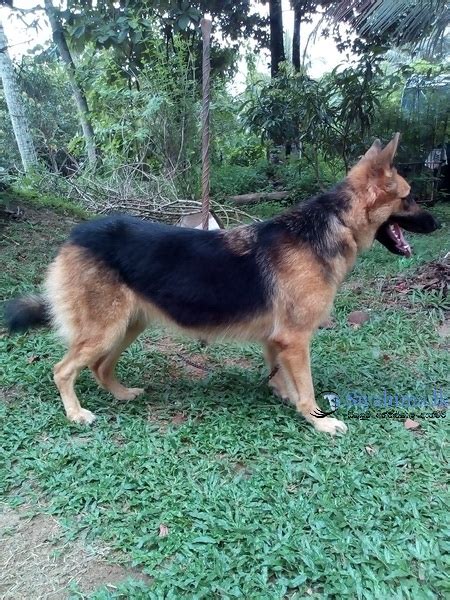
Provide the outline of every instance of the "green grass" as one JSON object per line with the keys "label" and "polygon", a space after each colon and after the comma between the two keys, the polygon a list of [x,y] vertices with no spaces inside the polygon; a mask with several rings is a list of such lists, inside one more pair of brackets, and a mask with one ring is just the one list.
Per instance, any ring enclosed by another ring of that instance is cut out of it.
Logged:
{"label": "green grass", "polygon": [[57,211],[61,214],[76,217],[81,220],[92,216],[86,209],[69,199],[47,194],[42,194],[29,190],[24,190],[23,187],[12,188],[6,190],[0,191],[0,206],[5,205],[22,206],[25,200],[26,205],[39,209],[52,209]]}
{"label": "green grass", "polygon": [[[95,426],[86,429],[66,422],[50,373],[64,349],[51,333],[41,332],[0,339],[2,384],[6,399],[0,406],[0,484],[5,500],[13,506],[28,502],[60,518],[69,538],[102,539],[154,579],[150,586],[130,581],[114,591],[98,590],[91,598],[217,599],[240,598],[255,600],[318,598],[421,599],[443,598],[448,595],[448,548],[445,444],[448,437],[448,419],[416,416],[423,426],[421,436],[405,430],[402,419],[385,419],[372,412],[369,420],[350,419],[350,411],[340,411],[350,433],[335,439],[314,432],[292,409],[280,403],[267,389],[267,373],[258,347],[218,344],[203,350],[197,342],[175,338],[172,347],[159,329],[150,331],[127,351],[119,366],[119,376],[131,386],[146,385],[146,394],[132,403],[119,403],[98,388],[87,371],[81,375],[77,389],[83,405],[98,414]],[[437,301],[428,309],[426,299],[407,308],[388,301],[379,291],[383,282],[402,271],[412,272],[425,262],[444,256],[449,225],[430,237],[414,236],[415,256],[409,263],[378,247],[363,257],[336,301],[336,329],[319,331],[313,344],[313,373],[317,392],[331,389],[343,394],[351,390],[427,394],[434,386],[448,390],[449,357],[436,331],[444,306]],[[33,211],[28,221],[12,222],[3,230],[1,288],[4,299],[35,288],[71,223],[49,211],[43,215]],[[350,310],[369,310],[371,322],[353,330],[345,321]],[[191,375],[179,353],[210,368],[205,378]],[[170,529],[167,537],[157,536],[162,522]],[[449,221],[449,212],[441,210],[441,219]]]}

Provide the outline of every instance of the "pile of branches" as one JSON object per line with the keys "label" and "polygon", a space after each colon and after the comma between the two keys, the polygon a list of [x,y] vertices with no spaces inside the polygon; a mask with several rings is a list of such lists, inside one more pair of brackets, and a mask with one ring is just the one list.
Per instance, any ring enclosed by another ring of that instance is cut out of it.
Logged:
{"label": "pile of branches", "polygon": [[[145,219],[175,224],[184,216],[201,210],[201,202],[193,199],[183,199],[179,197],[174,178],[170,176],[155,175],[144,168],[142,164],[136,165],[128,164],[116,167],[101,175],[87,171],[76,174],[69,178],[47,173],[43,174],[36,185],[40,191],[66,197],[81,204],[88,210],[97,214],[106,214],[116,212],[131,214]],[[238,208],[212,200],[211,209],[225,227],[253,219],[249,214]]]}
{"label": "pile of branches", "polygon": [[403,274],[391,279],[384,284],[382,288],[384,295],[383,301],[387,304],[406,307],[409,310],[413,310],[417,307],[439,309],[443,315],[450,314],[450,301],[449,297],[450,277],[450,253],[437,261],[432,261],[421,266],[416,272]]}
{"label": "pile of branches", "polygon": [[403,274],[391,279],[384,287],[385,291],[390,289],[403,294],[416,290],[419,291],[436,292],[445,300],[448,295],[448,290],[450,283],[450,252],[442,260],[429,262],[418,269],[416,273],[404,275]]}

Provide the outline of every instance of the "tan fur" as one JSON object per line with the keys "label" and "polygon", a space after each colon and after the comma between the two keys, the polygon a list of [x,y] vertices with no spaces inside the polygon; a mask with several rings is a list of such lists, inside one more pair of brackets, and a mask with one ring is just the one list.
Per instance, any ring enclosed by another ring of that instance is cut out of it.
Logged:
{"label": "tan fur", "polygon": [[[354,263],[358,252],[367,248],[373,243],[377,228],[394,212],[401,209],[401,198],[410,191],[407,183],[390,165],[399,139],[394,139],[384,150],[377,141],[348,175],[353,195],[350,208],[332,228],[330,235],[342,242],[347,251],[333,260],[330,268],[325,268],[308,248],[287,245],[280,249],[276,273],[276,291],[272,309],[225,328],[182,329],[183,333],[208,340],[224,337],[258,341],[264,344],[269,370],[278,365],[279,369],[270,384],[279,395],[290,400],[304,417],[318,430],[333,434],[346,431],[346,426],[335,418],[316,418],[311,414],[317,410],[311,373],[309,349],[311,338],[319,325],[329,314],[337,289]],[[121,353],[150,323],[158,321],[179,329],[164,312],[131,290],[110,271],[79,247],[68,244],[64,246],[49,270],[46,286],[47,295],[56,327],[68,343],[69,349],[62,361],[55,366],[54,378],[61,395],[68,419],[88,424],[96,418],[91,412],[82,408],[74,391],[74,384],[80,370],[87,366],[92,370],[99,384],[119,399],[130,400],[143,391],[139,388],[127,388],[115,379],[114,370]],[[250,227],[240,227],[224,233],[229,248],[238,254],[244,254],[250,250],[254,232]],[[275,266],[268,262],[266,268],[272,272]]]}
{"label": "tan fur", "polygon": [[233,252],[238,255],[244,255],[250,253],[252,250],[252,243],[255,241],[256,237],[254,230],[246,226],[240,226],[224,232],[223,233],[227,247]]}

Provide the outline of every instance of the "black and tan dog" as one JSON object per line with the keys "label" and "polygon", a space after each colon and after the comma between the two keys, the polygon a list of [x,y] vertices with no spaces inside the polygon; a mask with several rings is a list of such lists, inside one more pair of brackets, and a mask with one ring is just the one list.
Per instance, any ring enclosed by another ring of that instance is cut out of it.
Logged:
{"label": "black and tan dog", "polygon": [[411,250],[402,233],[401,227],[418,233],[430,233],[438,227],[432,215],[422,210],[410,197],[410,185],[391,167],[399,137],[397,133],[383,150],[378,139],[344,180],[332,190],[301,203],[291,210],[267,221],[224,231],[188,230],[121,216],[102,218],[78,225],[49,268],[43,296],[13,300],[7,309],[7,321],[11,331],[25,330],[33,326],[53,324],[68,342],[68,353],[54,368],[54,380],[60,392],[68,419],[81,423],[91,423],[95,417],[90,411],[82,408],[74,391],[74,383],[81,369],[89,367],[102,387],[110,391],[117,399],[129,400],[141,393],[142,389],[124,387],[113,374],[122,351],[151,323],[157,321],[173,324],[186,333],[208,340],[222,336],[263,342],[269,368],[280,367],[271,384],[281,396],[288,398],[317,430],[333,434],[347,431],[344,423],[332,417],[318,418],[310,367],[309,347],[313,333],[329,313],[337,290],[361,250],[368,249],[376,238],[393,253],[410,256]]}

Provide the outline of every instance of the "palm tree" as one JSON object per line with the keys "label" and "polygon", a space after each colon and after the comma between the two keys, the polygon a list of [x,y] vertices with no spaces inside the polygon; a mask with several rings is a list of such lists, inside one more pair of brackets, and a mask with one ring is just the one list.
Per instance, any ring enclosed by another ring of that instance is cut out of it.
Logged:
{"label": "palm tree", "polygon": [[369,38],[387,39],[399,46],[408,44],[415,47],[420,47],[430,53],[442,52],[450,17],[450,3],[446,0],[348,0],[343,2],[334,2],[325,9],[327,18],[337,23],[344,22],[348,23],[355,29],[359,36]]}
{"label": "palm tree", "polygon": [[37,166],[38,161],[30,130],[24,108],[17,78],[13,65],[7,51],[7,41],[1,20],[0,21],[0,75],[3,85],[3,90],[14,132],[24,170],[26,172]]}

